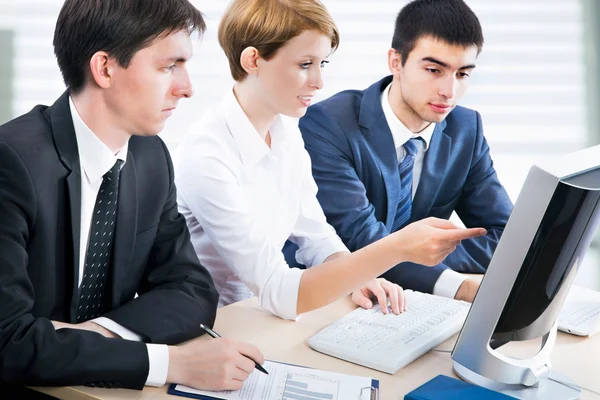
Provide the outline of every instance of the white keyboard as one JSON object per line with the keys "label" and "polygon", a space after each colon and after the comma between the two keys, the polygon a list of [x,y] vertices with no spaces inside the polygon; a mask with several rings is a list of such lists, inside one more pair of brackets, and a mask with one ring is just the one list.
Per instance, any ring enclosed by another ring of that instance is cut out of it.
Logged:
{"label": "white keyboard", "polygon": [[558,317],[558,329],[565,332],[582,336],[591,336],[597,333],[600,329],[600,292],[576,285],[572,285]]}
{"label": "white keyboard", "polygon": [[585,323],[590,320],[596,318],[600,315],[600,304],[576,304],[563,309],[559,315],[559,324],[578,326]]}
{"label": "white keyboard", "polygon": [[328,326],[309,338],[308,343],[312,349],[347,361],[392,374],[459,332],[469,311],[470,303],[409,290],[405,290],[408,310],[398,315],[391,313],[383,314],[378,305],[369,310],[358,308]]}

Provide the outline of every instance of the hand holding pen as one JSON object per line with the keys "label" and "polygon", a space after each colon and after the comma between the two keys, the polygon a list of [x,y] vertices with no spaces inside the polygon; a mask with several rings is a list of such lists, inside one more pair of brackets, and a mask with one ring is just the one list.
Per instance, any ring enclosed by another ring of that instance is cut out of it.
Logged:
{"label": "hand holding pen", "polygon": [[[203,330],[212,337],[215,338],[220,338],[221,336],[213,330],[210,328],[202,324],[200,324],[200,328]],[[255,368],[261,372],[268,374],[268,372],[259,364],[251,358],[249,356],[243,355],[253,361],[255,365]]]}
{"label": "hand holding pen", "polygon": [[201,336],[183,343],[168,346],[168,363],[167,382],[184,385],[192,388],[215,391],[226,390],[239,390],[243,388],[244,383],[256,369],[255,362],[262,364],[265,358],[257,347],[249,343],[230,338],[222,338],[206,340]]}

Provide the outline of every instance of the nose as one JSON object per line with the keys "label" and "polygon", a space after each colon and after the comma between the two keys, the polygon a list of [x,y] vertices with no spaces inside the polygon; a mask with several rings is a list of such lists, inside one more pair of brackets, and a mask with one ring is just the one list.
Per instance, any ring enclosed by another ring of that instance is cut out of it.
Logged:
{"label": "nose", "polygon": [[449,75],[443,79],[439,88],[439,95],[445,98],[450,99],[454,98],[456,91],[458,82],[455,76]]}
{"label": "nose", "polygon": [[322,77],[322,69],[320,68],[314,68],[313,71],[314,71],[310,78],[310,86],[318,90],[322,89],[324,85]]}
{"label": "nose", "polygon": [[181,67],[179,70],[180,73],[176,80],[175,85],[173,92],[174,95],[179,98],[186,97],[184,98],[189,98],[193,96],[193,89],[189,75],[185,67]]}

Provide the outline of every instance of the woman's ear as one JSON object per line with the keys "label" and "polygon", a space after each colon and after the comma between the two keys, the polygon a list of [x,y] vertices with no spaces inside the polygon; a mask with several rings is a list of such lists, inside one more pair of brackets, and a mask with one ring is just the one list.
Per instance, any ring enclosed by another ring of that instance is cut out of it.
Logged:
{"label": "woman's ear", "polygon": [[260,59],[260,55],[258,51],[255,47],[250,46],[250,47],[245,48],[242,52],[240,56],[240,63],[241,67],[245,70],[248,75],[255,74],[258,69],[258,60]]}

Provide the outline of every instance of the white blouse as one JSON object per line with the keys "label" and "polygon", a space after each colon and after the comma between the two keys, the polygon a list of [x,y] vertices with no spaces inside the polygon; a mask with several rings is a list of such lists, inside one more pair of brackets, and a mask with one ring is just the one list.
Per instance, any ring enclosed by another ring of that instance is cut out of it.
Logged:
{"label": "white blouse", "polygon": [[288,267],[281,249],[288,238],[300,247],[295,256],[299,262],[308,266],[318,265],[335,252],[348,251],[326,219],[316,197],[317,187],[312,176],[310,158],[306,150],[295,119],[279,116],[270,128],[271,148],[266,145],[245,114],[231,90],[220,103],[194,124],[179,146],[175,156],[175,171],[179,209],[186,219],[194,247],[201,263],[210,271],[220,295],[219,307],[257,295],[261,307],[282,318],[296,319],[298,288],[303,270]]}

